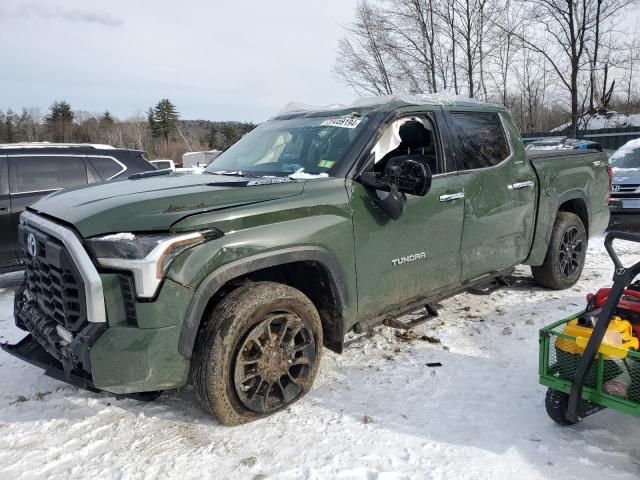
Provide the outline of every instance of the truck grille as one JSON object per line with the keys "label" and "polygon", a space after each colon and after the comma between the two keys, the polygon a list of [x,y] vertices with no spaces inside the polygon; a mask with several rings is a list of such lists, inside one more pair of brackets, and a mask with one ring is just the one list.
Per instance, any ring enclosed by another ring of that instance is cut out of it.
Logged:
{"label": "truck grille", "polygon": [[614,184],[612,191],[612,197],[617,198],[636,197],[640,197],[640,184]]}
{"label": "truck grille", "polygon": [[[25,267],[25,285],[29,295],[34,298],[41,312],[72,332],[79,332],[87,322],[87,314],[84,283],[81,276],[65,246],[57,239],[24,223],[20,228],[20,237],[22,242]],[[34,245],[29,253],[28,238],[31,234],[35,240]]]}

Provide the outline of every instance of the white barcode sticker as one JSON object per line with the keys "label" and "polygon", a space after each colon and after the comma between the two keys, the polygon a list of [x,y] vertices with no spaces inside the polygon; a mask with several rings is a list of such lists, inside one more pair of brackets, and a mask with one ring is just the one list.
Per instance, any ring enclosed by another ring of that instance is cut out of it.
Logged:
{"label": "white barcode sticker", "polygon": [[360,117],[348,116],[343,117],[331,118],[326,120],[322,122],[321,126],[328,126],[344,128],[356,128],[362,120]]}

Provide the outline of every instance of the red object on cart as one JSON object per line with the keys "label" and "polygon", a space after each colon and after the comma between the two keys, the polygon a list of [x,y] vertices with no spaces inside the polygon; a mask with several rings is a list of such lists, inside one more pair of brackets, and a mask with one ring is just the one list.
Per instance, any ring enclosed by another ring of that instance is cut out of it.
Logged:
{"label": "red object on cart", "polygon": [[[625,289],[622,297],[618,304],[618,309],[626,310],[640,316],[640,291],[631,289]],[[591,293],[587,295],[588,306],[589,304],[588,310],[600,308],[604,305],[611,291],[611,288],[601,288],[594,294]],[[632,322],[632,328],[636,336],[640,339],[640,323]]]}

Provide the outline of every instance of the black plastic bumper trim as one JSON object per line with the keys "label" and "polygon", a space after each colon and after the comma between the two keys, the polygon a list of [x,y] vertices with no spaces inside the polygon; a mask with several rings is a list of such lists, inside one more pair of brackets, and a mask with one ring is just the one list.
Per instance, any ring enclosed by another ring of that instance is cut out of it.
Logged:
{"label": "black plastic bumper trim", "polygon": [[65,374],[61,363],[51,355],[29,334],[16,344],[4,343],[0,344],[0,348],[6,352],[24,361],[44,370],[45,375],[55,379],[92,392],[98,392],[91,380],[83,376],[72,372]]}

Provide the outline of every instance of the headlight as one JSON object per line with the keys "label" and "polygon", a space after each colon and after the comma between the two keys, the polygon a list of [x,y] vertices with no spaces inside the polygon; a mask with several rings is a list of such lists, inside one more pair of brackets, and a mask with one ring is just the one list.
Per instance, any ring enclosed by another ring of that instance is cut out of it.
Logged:
{"label": "headlight", "polygon": [[188,249],[209,240],[222,237],[222,232],[213,229],[205,231],[182,234],[144,234],[122,233],[114,234],[93,238],[86,241],[88,247],[95,257],[100,266],[122,270],[127,270],[133,273],[137,296],[145,298],[150,298],[154,296],[172,261],[176,256]]}

